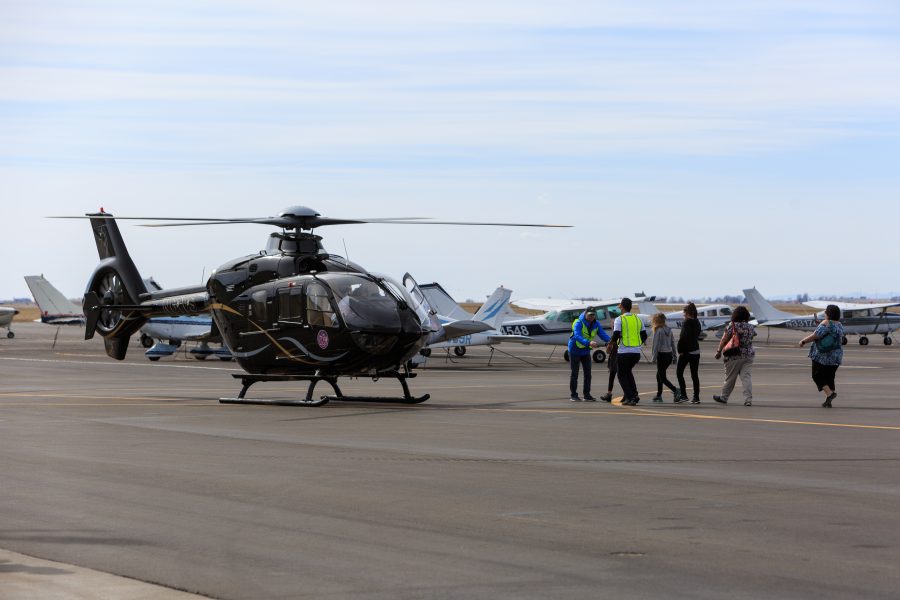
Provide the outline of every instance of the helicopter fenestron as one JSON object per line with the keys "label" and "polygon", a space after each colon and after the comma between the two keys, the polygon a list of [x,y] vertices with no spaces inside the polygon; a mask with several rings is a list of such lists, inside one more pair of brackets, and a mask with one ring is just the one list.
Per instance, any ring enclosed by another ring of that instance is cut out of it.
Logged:
{"label": "helicopter fenestron", "polygon": [[[266,250],[229,261],[213,272],[204,286],[148,291],[127,249],[114,216],[103,211],[76,218],[90,219],[100,260],[89,281],[84,297],[86,340],[100,333],[109,357],[124,360],[131,336],[152,316],[212,314],[213,324],[245,373],[233,375],[244,385],[236,398],[222,398],[221,402],[318,406],[334,400],[418,403],[428,399],[430,395],[412,396],[406,380],[415,377],[411,361],[424,346],[490,328],[480,321],[461,320],[441,325],[413,278],[407,273],[401,282],[386,276],[369,272],[359,265],[327,251],[313,231],[321,226],[359,223],[549,227],[568,227],[560,225],[432,221],[420,218],[370,219],[335,219],[324,217],[310,208],[298,206],[284,210],[276,217],[240,219],[125,217],[119,219],[165,222],[142,225],[152,227],[254,223],[278,227],[280,231],[271,233]],[[397,378],[404,392],[401,397],[344,396],[337,382],[339,377]],[[245,398],[249,387],[259,381],[308,381],[305,400],[254,400]],[[315,386],[322,380],[331,385],[335,395],[313,398]]]}

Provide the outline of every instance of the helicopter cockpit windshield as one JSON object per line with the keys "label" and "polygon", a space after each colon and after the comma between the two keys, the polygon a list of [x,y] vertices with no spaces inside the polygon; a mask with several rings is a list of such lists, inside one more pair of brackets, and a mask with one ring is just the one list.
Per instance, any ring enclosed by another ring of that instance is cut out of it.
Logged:
{"label": "helicopter cockpit windshield", "polygon": [[400,331],[402,327],[398,301],[377,279],[357,274],[325,274],[318,276],[331,288],[341,316],[347,327],[352,330],[365,330]]}

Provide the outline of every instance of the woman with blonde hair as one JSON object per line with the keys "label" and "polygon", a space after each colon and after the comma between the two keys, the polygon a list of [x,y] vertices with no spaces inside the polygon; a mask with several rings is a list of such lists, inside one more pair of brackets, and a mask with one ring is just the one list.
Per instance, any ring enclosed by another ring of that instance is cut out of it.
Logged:
{"label": "woman with blonde hair", "polygon": [[663,384],[673,392],[673,401],[677,401],[680,395],[678,390],[673,383],[669,381],[666,375],[666,371],[673,361],[676,351],[676,345],[672,329],[666,324],[666,315],[660,312],[653,315],[651,319],[653,334],[652,352],[651,361],[657,365],[656,379],[657,383],[657,393],[652,401],[656,403],[662,403]]}

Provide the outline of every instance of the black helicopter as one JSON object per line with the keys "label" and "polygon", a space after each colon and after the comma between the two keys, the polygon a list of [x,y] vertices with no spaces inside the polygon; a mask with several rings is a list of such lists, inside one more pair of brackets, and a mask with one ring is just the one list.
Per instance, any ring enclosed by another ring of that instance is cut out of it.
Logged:
{"label": "black helicopter", "polygon": [[[130,339],[151,316],[193,315],[211,312],[215,334],[220,335],[246,374],[233,375],[244,384],[237,398],[224,398],[221,402],[319,406],[331,400],[418,403],[428,399],[430,395],[412,396],[406,380],[415,377],[411,361],[425,345],[491,329],[479,320],[440,324],[413,278],[408,273],[401,282],[368,271],[345,258],[327,252],[313,229],[328,225],[367,223],[567,227],[556,225],[448,222],[411,218],[385,219],[331,219],[307,207],[297,206],[283,210],[277,217],[241,219],[122,217],[118,219],[171,222],[142,225],[149,227],[251,223],[275,226],[282,230],[271,234],[266,250],[227,262],[211,275],[205,286],[148,291],[126,247],[113,215],[102,211],[81,217],[54,217],[90,219],[100,260],[88,283],[83,305],[86,318],[86,340],[100,333],[109,357],[124,360]],[[337,383],[338,377],[395,377],[402,385],[403,397],[392,398],[343,395]],[[309,381],[304,400],[250,400],[245,397],[250,386],[259,381]],[[335,394],[314,399],[313,391],[320,380],[330,384]]]}

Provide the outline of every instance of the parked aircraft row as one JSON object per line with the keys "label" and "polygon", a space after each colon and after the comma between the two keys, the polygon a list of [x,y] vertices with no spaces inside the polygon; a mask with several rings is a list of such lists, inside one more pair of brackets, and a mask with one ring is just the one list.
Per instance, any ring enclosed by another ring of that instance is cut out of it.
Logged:
{"label": "parked aircraft row", "polygon": [[[508,305],[513,291],[501,287],[496,290],[475,315],[464,310],[439,283],[420,285],[428,301],[442,323],[448,323],[458,319],[481,320],[491,328],[481,333],[463,336],[430,346],[423,351],[426,356],[434,349],[452,349],[457,356],[465,356],[467,346],[492,346],[504,342],[560,346],[565,346],[571,334],[571,325],[589,305],[593,307],[602,326],[608,330],[612,329],[613,321],[620,313],[618,306],[619,299],[605,300],[527,299],[515,301],[517,307],[535,310],[546,310],[544,314],[533,317],[525,317],[514,312]],[[868,344],[867,335],[883,334],[885,345],[892,345],[891,333],[900,327],[900,315],[887,313],[888,308],[900,306],[900,303],[862,304],[835,302],[842,310],[842,322],[846,333],[860,335],[860,345]],[[754,288],[743,290],[757,325],[765,327],[779,327],[811,331],[824,319],[824,312],[801,316],[777,310]],[[714,331],[719,335],[732,316],[732,307],[725,304],[712,304],[698,307],[698,316],[703,332]],[[652,303],[652,299],[637,294],[636,307],[645,327],[649,328],[651,315],[662,311]],[[677,330],[682,326],[683,314],[680,310],[665,313],[671,326]],[[600,363],[606,360],[605,350],[597,349],[593,354],[594,361]],[[824,309],[829,302],[808,302],[811,307]],[[567,350],[563,359],[568,360]]]}
{"label": "parked aircraft row", "polygon": [[[523,299],[515,302],[518,307],[547,311],[541,315],[527,318],[510,308],[512,290],[499,286],[475,314],[464,310],[438,282],[419,286],[440,324],[451,332],[452,338],[428,346],[422,353],[426,358],[435,349],[452,350],[456,356],[465,356],[468,346],[494,346],[503,342],[557,346],[565,346],[571,334],[571,325],[589,305],[594,308],[603,327],[611,331],[613,320],[619,315],[618,300]],[[140,342],[146,350],[145,355],[152,361],[174,354],[185,340],[200,342],[190,353],[198,359],[216,356],[223,360],[231,359],[231,352],[224,346],[212,348],[210,342],[222,342],[215,333],[211,316],[165,316],[150,319],[141,330]],[[886,312],[900,303],[863,304],[835,302],[842,310],[842,323],[847,334],[860,336],[859,344],[868,345],[868,335],[882,335],[885,345],[892,345],[891,333],[900,327],[900,315]],[[812,301],[805,304],[820,311],[807,315],[798,315],[776,309],[755,287],[742,290],[758,326],[812,331],[824,317],[822,310],[830,302]],[[83,312],[42,276],[26,276],[25,280],[40,310],[40,322],[55,325],[85,324]],[[698,315],[703,331],[719,331],[731,320],[732,308],[725,304],[711,304],[698,307]],[[646,327],[650,328],[650,316],[660,311],[650,298],[637,294],[638,313]],[[14,338],[10,322],[19,311],[9,307],[0,307],[0,327],[8,329],[7,338]],[[666,313],[670,326],[679,329],[684,317],[681,310]],[[607,357],[602,348],[593,352],[594,362],[603,363]],[[162,289],[151,279],[146,281],[148,289]],[[562,357],[568,361],[568,351]]]}

